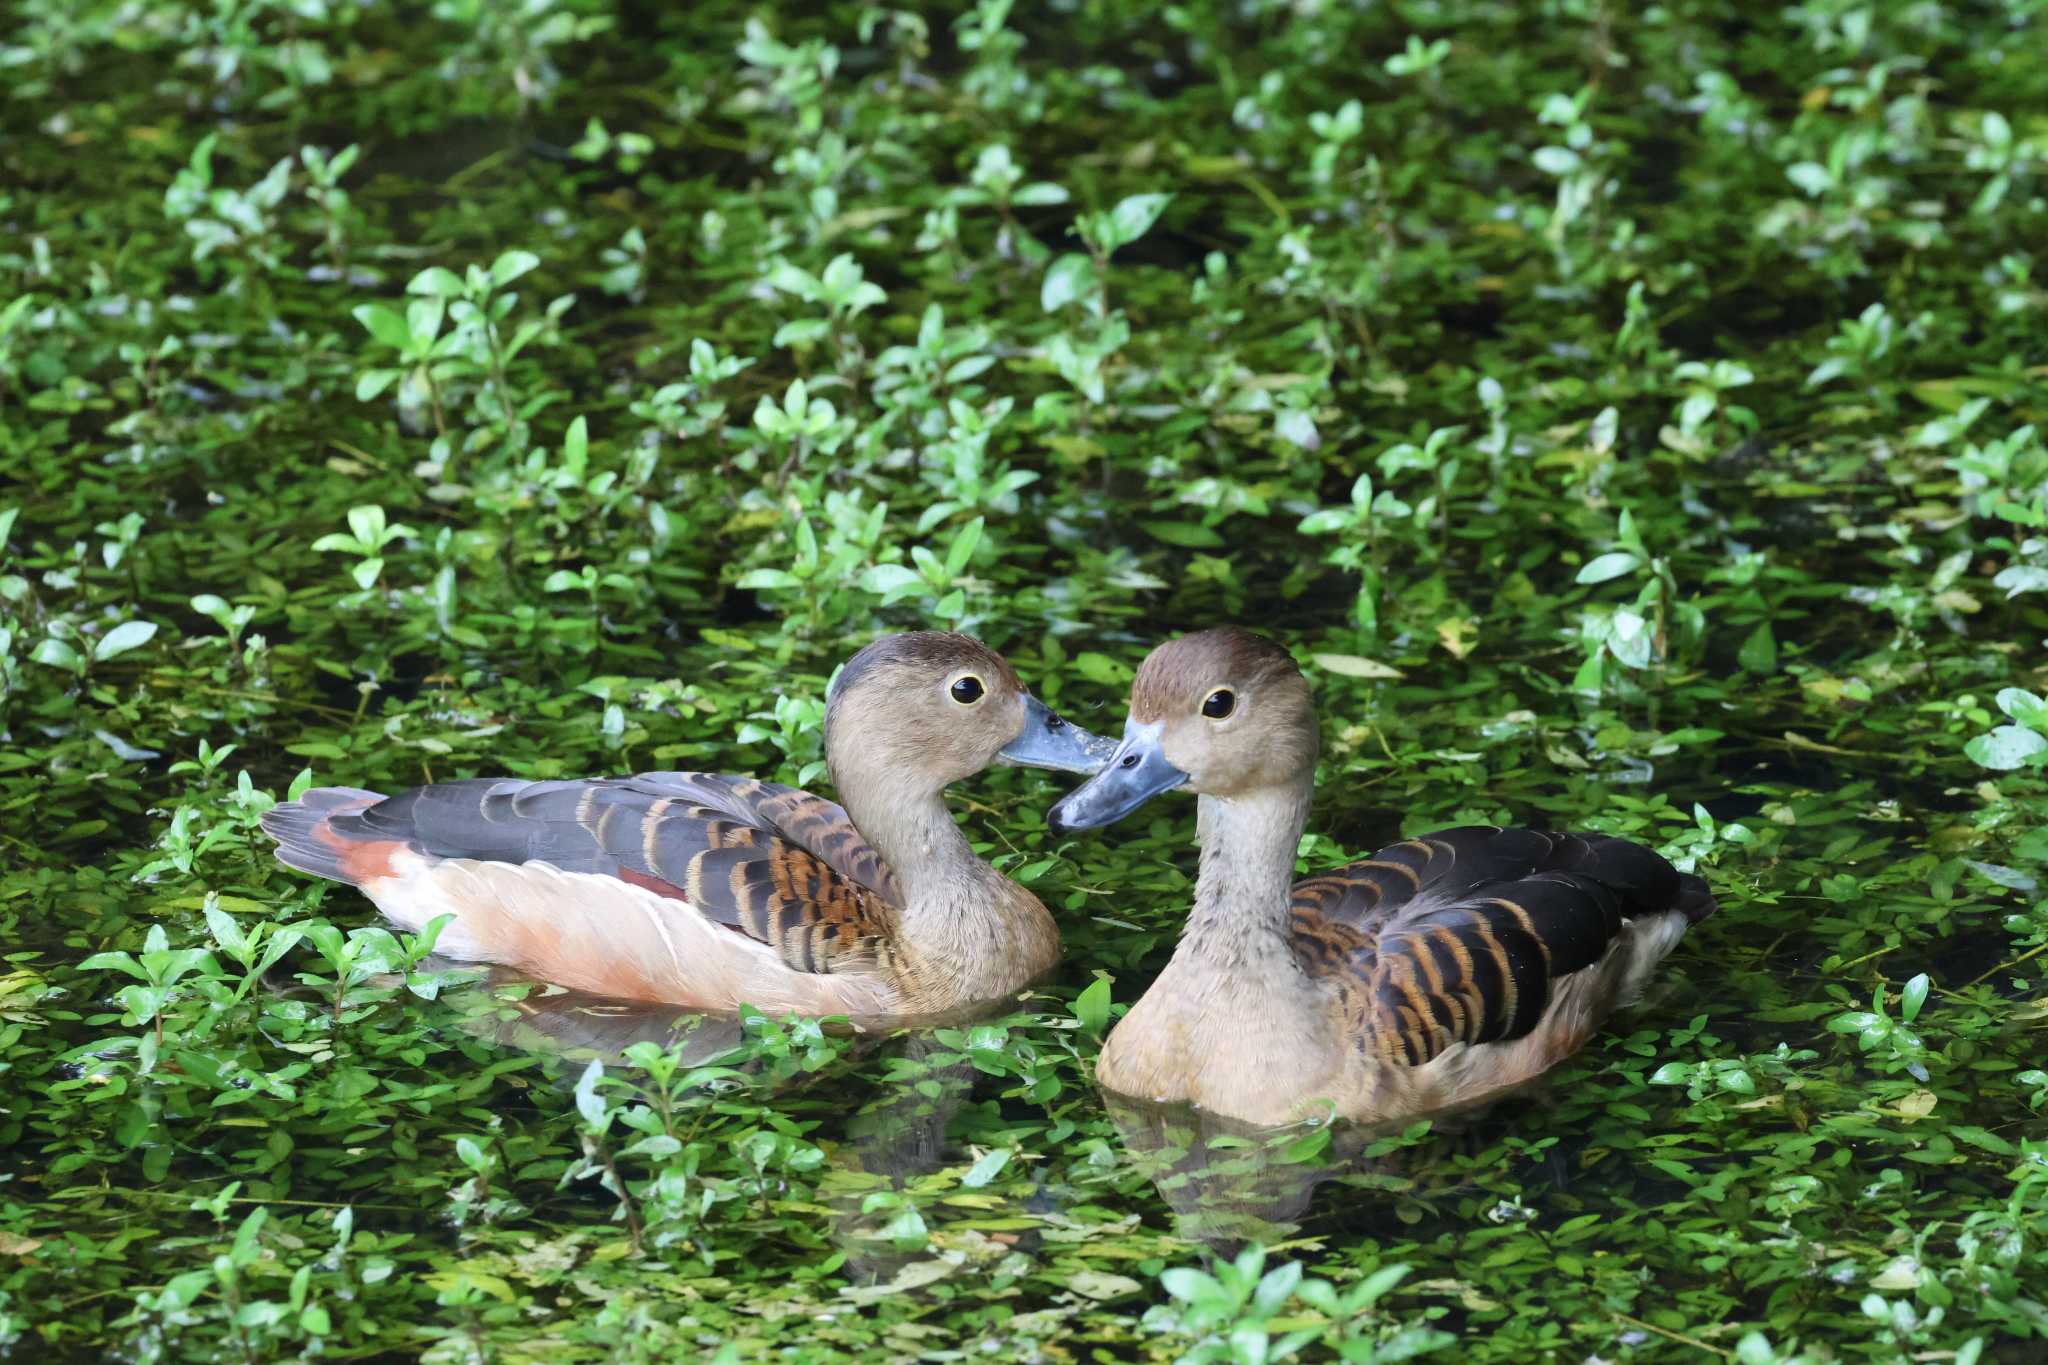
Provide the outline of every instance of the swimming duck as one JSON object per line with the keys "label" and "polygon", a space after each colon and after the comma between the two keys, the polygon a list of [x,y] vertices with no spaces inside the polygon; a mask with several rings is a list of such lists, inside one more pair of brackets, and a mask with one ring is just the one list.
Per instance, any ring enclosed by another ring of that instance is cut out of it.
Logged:
{"label": "swimming duck", "polygon": [[660,772],[585,781],[462,780],[388,795],[345,787],[318,788],[262,817],[286,866],[358,887],[396,924],[413,932],[447,914],[436,951],[463,960],[495,963],[578,991],[702,1010],[759,1009],[887,1022],[970,1011],[1014,994],[1054,966],[1060,941],[1041,901],[978,858],[946,809],[944,788],[997,762],[1091,773],[1114,745],[1067,723],[1029,693],[1002,656],[962,634],[923,632],[884,637],[854,655],[828,692],[824,751],[844,807],[798,789],[753,779],[696,772]]}
{"label": "swimming duck", "polygon": [[1295,860],[1313,789],[1319,730],[1307,685],[1287,651],[1240,628],[1187,635],[1154,649],[1135,676],[1123,741],[1105,768],[1055,805],[1048,820],[1056,833],[1110,824],[1159,793],[1183,787],[1197,795],[1201,853],[1193,908],[1173,959],[1107,1039],[1096,1072],[1105,1089],[1154,1102],[1183,1103],[1264,1126],[1329,1111],[1367,1123],[1405,1120],[1471,1106],[1533,1078],[1578,1049],[1613,1010],[1635,997],[1684,932],[1717,908],[1705,884],[1644,847],[1617,838],[1486,827],[1451,829],[1404,841],[1362,861],[1296,883]]}

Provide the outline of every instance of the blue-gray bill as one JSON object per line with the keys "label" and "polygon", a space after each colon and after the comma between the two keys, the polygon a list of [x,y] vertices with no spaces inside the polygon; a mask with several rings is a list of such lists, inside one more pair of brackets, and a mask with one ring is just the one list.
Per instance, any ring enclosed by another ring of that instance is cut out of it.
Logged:
{"label": "blue-gray bill", "polygon": [[1018,736],[998,752],[998,759],[1011,764],[1087,774],[1098,772],[1118,748],[1115,740],[1093,734],[1063,719],[1038,699],[1027,694],[1024,699],[1026,712],[1024,727]]}
{"label": "blue-gray bill", "polygon": [[1145,727],[1127,726],[1125,739],[1106,766],[1054,805],[1047,815],[1048,827],[1056,834],[1105,826],[1122,818],[1158,794],[1177,788],[1190,780],[1189,775],[1167,761],[1159,744],[1159,725]]}

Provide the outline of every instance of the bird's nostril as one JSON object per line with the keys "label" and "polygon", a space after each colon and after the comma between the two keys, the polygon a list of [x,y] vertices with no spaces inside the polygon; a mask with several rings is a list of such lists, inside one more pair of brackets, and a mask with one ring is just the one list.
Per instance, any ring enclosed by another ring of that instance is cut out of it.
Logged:
{"label": "bird's nostril", "polygon": [[1056,730],[1062,728],[1066,723],[1062,718],[1055,714],[1048,719],[1047,728],[1051,730]]}
{"label": "bird's nostril", "polygon": [[1135,768],[1139,761],[1139,756],[1135,753],[1131,753],[1126,755],[1121,761],[1119,766],[1125,769]]}

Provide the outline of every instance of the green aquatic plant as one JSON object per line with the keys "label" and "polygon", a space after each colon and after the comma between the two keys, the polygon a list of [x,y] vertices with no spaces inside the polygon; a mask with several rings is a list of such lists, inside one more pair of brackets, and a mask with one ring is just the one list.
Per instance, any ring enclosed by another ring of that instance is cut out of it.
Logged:
{"label": "green aquatic plant", "polygon": [[[2048,74],[2037,2],[1745,6],[1153,4],[782,7],[729,3],[19,0],[0,48],[0,840],[0,1352],[24,1359],[1272,1359],[2024,1361],[2048,1334],[2041,1002],[2048,975],[2048,456],[2041,439]],[[1165,805],[1103,838],[1053,838],[1044,776],[996,770],[954,789],[969,842],[1059,918],[1065,965],[1006,1014],[911,1038],[759,1016],[691,1045],[662,1015],[448,962],[351,891],[278,870],[258,817],[318,782],[392,793],[425,781],[704,769],[825,787],[819,730],[832,669],[878,632],[957,625],[1001,648],[1036,692],[1082,723],[1110,729],[1151,643],[1232,619],[1282,640],[1312,677],[1325,743],[1303,873],[1431,827],[1508,821],[1610,831],[1710,879],[1725,907],[1641,1000],[1527,1097],[1394,1135],[1219,1136],[1215,1159],[1247,1173],[1316,1169],[1314,1198],[1260,1222],[1263,1260],[1193,1241],[1253,1225],[1148,1164],[1092,1085],[1101,1036],[1166,960],[1188,902],[1192,809]]]}

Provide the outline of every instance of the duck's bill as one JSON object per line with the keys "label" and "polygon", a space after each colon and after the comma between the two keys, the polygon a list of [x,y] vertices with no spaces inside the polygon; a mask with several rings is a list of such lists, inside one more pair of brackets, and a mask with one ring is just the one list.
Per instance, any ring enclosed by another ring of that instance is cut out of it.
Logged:
{"label": "duck's bill", "polygon": [[1056,834],[1101,827],[1118,821],[1155,796],[1186,784],[1191,777],[1166,759],[1160,745],[1160,725],[1144,727],[1127,726],[1125,740],[1096,775],[1061,799],[1048,813],[1048,825]]}
{"label": "duck's bill", "polygon": [[1066,721],[1035,697],[1025,695],[1026,719],[1018,737],[998,751],[997,760],[1011,764],[1087,774],[1099,772],[1118,747],[1114,740],[1093,734]]}

